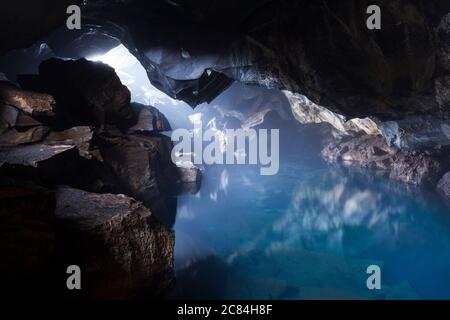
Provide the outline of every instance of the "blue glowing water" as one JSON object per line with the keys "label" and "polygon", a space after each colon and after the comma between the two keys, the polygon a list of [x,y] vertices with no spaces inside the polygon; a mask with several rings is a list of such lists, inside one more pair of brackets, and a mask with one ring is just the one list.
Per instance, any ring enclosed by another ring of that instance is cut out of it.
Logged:
{"label": "blue glowing water", "polygon": [[[250,166],[207,167],[205,171],[202,187],[199,193],[180,197],[175,228],[176,240],[175,257],[177,284],[175,298],[245,299],[436,299],[450,298],[450,208],[440,196],[431,191],[409,188],[373,174],[361,174],[351,170],[327,167],[320,164],[300,165],[298,161],[283,161],[279,174],[274,176],[259,176],[259,168]],[[366,268],[373,264],[381,266],[382,290],[368,290]]]}

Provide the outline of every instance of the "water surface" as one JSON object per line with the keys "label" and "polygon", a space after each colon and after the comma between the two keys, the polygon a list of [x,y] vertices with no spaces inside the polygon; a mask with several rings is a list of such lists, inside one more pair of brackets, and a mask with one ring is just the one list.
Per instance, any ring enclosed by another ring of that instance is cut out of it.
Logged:
{"label": "water surface", "polygon": [[[293,159],[282,161],[278,176],[259,176],[259,168],[252,166],[214,166],[206,168],[201,190],[197,194],[180,196],[175,227],[176,238],[175,259],[177,278],[176,298],[246,299],[421,299],[450,298],[450,209],[435,192],[407,187],[370,173],[366,174]],[[373,264],[380,265],[382,273],[382,289],[371,291],[366,288],[367,267]]]}

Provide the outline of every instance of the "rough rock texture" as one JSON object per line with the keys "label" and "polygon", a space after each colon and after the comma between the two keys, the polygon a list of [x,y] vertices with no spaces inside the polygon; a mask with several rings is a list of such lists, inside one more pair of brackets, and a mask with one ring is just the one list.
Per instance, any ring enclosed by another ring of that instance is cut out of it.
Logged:
{"label": "rough rock texture", "polygon": [[375,169],[384,171],[390,179],[401,181],[408,184],[421,185],[425,183],[434,183],[443,169],[445,162],[445,157],[439,152],[416,151],[408,152],[404,152],[393,146],[389,146],[381,135],[369,135],[361,133],[356,135],[350,135],[330,142],[322,151],[322,157],[330,163],[340,162],[365,168]]}
{"label": "rough rock texture", "polygon": [[0,271],[3,276],[0,297],[11,298],[27,297],[34,298],[49,295],[49,284],[51,276],[51,267],[55,246],[55,235],[54,220],[55,200],[54,193],[39,187],[28,184],[16,185],[6,184],[2,177],[0,189],[0,249],[2,256],[0,267]]}
{"label": "rough rock texture", "polygon": [[[173,282],[173,253],[174,237],[171,231],[176,213],[176,194],[179,188],[178,172],[170,157],[172,146],[170,138],[157,133],[168,128],[168,123],[164,116],[152,107],[141,106],[152,113],[143,118],[142,113],[134,113],[129,100],[129,91],[120,82],[113,69],[108,66],[83,60],[65,61],[53,59],[42,64],[42,73],[32,77],[43,92],[38,93],[13,86],[0,84],[4,99],[0,101],[0,182],[10,181],[14,189],[5,189],[0,192],[3,235],[2,245],[5,249],[0,267],[5,278],[20,279],[17,289],[10,289],[19,296],[25,296],[29,289],[23,281],[42,273],[43,296],[55,295],[70,298],[149,298],[166,295]],[[82,267],[84,290],[80,293],[69,292],[65,286],[67,265],[78,264]],[[57,234],[56,239],[40,237],[41,230],[48,222],[48,216],[56,220],[56,227],[48,231]],[[154,121],[144,130],[130,130],[131,126],[141,127],[150,116]],[[29,180],[41,188],[29,190],[20,186]],[[47,189],[57,189],[57,206],[55,214],[53,193]],[[15,254],[14,249],[30,253],[29,259]],[[8,230],[24,230],[16,235],[22,241],[16,241]],[[53,208],[39,202],[38,195],[42,201],[53,199]],[[11,259],[11,266],[24,263],[15,269],[5,265]],[[35,259],[37,271],[29,269]],[[123,194],[142,200],[145,204]],[[30,212],[33,205],[37,212]],[[55,245],[55,252],[50,252]]]}
{"label": "rough rock texture", "polygon": [[427,153],[417,153],[413,153],[399,154],[394,160],[389,177],[392,179],[416,185],[420,185],[426,182],[433,182],[442,170],[439,161],[437,160]]}
{"label": "rough rock texture", "polygon": [[82,296],[101,298],[129,298],[148,290],[155,297],[162,293],[163,288],[170,287],[172,279],[174,236],[173,232],[168,230],[155,220],[149,209],[133,199],[122,195],[104,194],[96,194],[61,186],[56,193],[56,216],[58,223],[62,225],[62,233],[63,241],[68,243],[69,248],[74,250],[66,259],[70,259],[73,253],[83,257],[79,264],[82,270],[86,270],[83,275],[84,285]]}
{"label": "rough rock texture", "polygon": [[438,186],[439,191],[443,193],[442,194],[448,198],[450,198],[450,172],[447,172],[439,181],[437,186]]}
{"label": "rough rock texture", "polygon": [[384,137],[388,143],[393,145],[400,149],[405,151],[414,150],[432,149],[437,147],[450,145],[450,120],[445,120],[430,116],[420,116],[410,117],[403,120],[389,121],[378,124],[379,131]]}
{"label": "rough rock texture", "polygon": [[49,131],[48,127],[39,126],[37,127],[33,127],[24,131],[20,132],[15,129],[12,129],[2,132],[0,136],[0,147],[4,147],[13,146],[30,143],[42,141]]}
{"label": "rough rock texture", "polygon": [[355,137],[351,136],[346,137],[341,140],[335,141],[327,145],[322,152],[322,156],[329,162],[343,162],[368,168],[385,169],[389,169],[393,162],[394,157],[398,151],[396,148],[388,146],[382,136],[378,135],[372,135],[360,134]]}
{"label": "rough rock texture", "polygon": [[183,192],[196,193],[200,189],[202,176],[202,170],[191,162],[180,162],[182,161],[176,163],[178,175],[180,180],[180,191]]}
{"label": "rough rock texture", "polygon": [[76,146],[78,150],[80,156],[88,159],[92,159],[91,144],[94,132],[91,127],[85,126],[75,127],[59,132],[51,132],[46,138],[45,142],[50,145],[60,144],[65,145],[69,145]]}
{"label": "rough rock texture", "polygon": [[9,85],[0,84],[0,103],[6,105],[12,106],[30,115],[37,116],[52,116],[54,113],[55,102],[52,96],[48,94],[39,93],[26,91],[14,87]]}

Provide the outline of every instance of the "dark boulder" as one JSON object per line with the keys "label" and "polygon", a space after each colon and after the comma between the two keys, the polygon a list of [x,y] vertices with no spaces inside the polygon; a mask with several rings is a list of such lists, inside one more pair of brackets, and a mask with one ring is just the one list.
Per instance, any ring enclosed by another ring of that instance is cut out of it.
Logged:
{"label": "dark boulder", "polygon": [[168,121],[164,115],[157,109],[155,107],[143,105],[138,103],[132,103],[131,105],[136,115],[137,121],[128,131],[132,133],[135,132],[150,133],[154,132],[171,131],[171,127]]}
{"label": "dark boulder", "polygon": [[[173,262],[174,234],[154,219],[152,212],[140,203],[131,198],[122,195],[104,194],[96,194],[61,186],[56,193],[56,213],[61,239],[61,252],[57,253],[62,256],[62,261],[70,261],[79,265],[83,273],[83,290],[79,293],[82,297],[97,298],[129,298],[143,295],[148,298],[164,295],[173,282]],[[67,297],[78,297],[77,292],[73,294],[66,292]]]}
{"label": "dark boulder", "polygon": [[58,109],[59,121],[64,123],[67,127],[85,125],[102,126],[105,124],[115,125],[120,128],[124,128],[130,125],[133,118],[133,114],[130,104],[130,93],[127,87],[123,85],[112,67],[102,63],[89,61],[85,59],[73,60],[62,60],[53,58],[43,62],[39,68],[39,74],[47,90],[53,94],[58,104]]}
{"label": "dark boulder", "polygon": [[437,159],[427,152],[410,152],[406,153],[399,153],[396,157],[392,165],[389,177],[394,180],[398,180],[409,184],[420,185],[426,183],[434,183],[441,170],[441,165],[438,159]]}
{"label": "dark boulder", "polygon": [[54,217],[55,203],[55,197],[53,192],[30,184],[5,184],[5,179],[1,178],[2,184],[0,188],[0,251],[2,255],[0,266],[0,272],[2,276],[2,288],[0,296],[7,298],[30,298],[45,297],[49,295],[51,290],[52,266],[55,247],[55,221]]}

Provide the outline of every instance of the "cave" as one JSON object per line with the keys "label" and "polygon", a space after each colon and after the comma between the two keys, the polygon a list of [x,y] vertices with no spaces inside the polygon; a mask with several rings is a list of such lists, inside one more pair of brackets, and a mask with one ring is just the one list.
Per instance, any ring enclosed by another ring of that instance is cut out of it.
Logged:
{"label": "cave", "polygon": [[[450,101],[450,2],[443,0],[318,0],[226,0],[83,0],[1,1],[0,6],[0,246],[1,250],[0,274],[5,275],[0,295],[7,298],[98,299],[234,300],[389,299],[450,299]],[[68,269],[75,264],[82,271],[81,290],[67,288]],[[373,265],[382,270],[382,287],[370,290],[366,280]],[[70,4],[81,8],[80,29],[67,28]],[[367,28],[368,6],[380,7],[380,28]]]}

